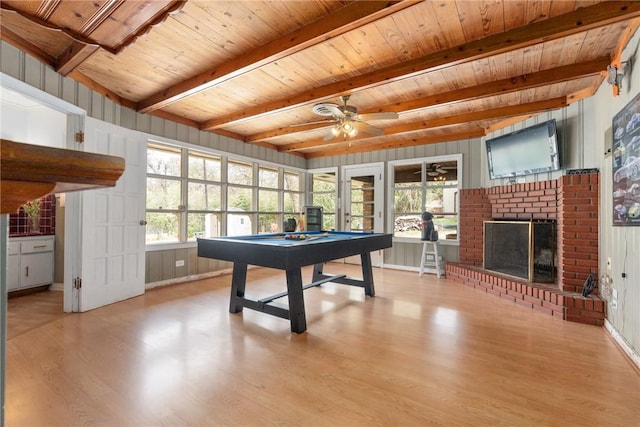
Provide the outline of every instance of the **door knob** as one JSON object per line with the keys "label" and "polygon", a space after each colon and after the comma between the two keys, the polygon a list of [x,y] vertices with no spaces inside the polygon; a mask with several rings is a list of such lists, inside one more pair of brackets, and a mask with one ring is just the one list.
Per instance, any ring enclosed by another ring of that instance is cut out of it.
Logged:
{"label": "door knob", "polygon": [[147,221],[145,220],[140,220],[139,224],[142,226],[143,226],[147,225]]}

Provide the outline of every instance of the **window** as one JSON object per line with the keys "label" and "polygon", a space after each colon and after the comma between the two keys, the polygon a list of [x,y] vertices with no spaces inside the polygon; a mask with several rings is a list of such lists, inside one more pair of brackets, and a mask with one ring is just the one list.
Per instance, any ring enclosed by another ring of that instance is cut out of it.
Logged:
{"label": "window", "polygon": [[252,224],[252,220],[254,208],[253,199],[253,169],[251,164],[233,161],[229,161],[227,167],[227,179],[228,183],[227,192],[227,226],[226,235],[232,236],[252,234],[253,230]]}
{"label": "window", "polygon": [[149,145],[147,152],[147,190],[146,243],[161,242],[178,242],[180,238],[180,225],[182,205],[181,174],[181,153],[179,149]]}
{"label": "window", "polygon": [[146,244],[191,242],[200,237],[210,237],[280,231],[285,213],[299,213],[301,209],[302,191],[302,173],[276,167],[234,160],[208,153],[154,142],[148,144],[147,157],[147,217]]}
{"label": "window", "polygon": [[283,208],[284,218],[288,219],[293,218],[300,220],[300,214],[302,210],[303,192],[302,194],[301,178],[300,174],[291,172],[285,172],[283,186],[284,190],[283,197],[284,195]]}
{"label": "window", "polygon": [[393,169],[393,194],[394,198],[393,229],[393,237],[406,238],[421,238],[421,217],[423,212],[428,211],[434,215],[434,223],[441,239],[450,240],[458,240],[458,207],[457,203],[460,183],[459,179],[461,163],[461,155],[424,159],[415,163],[399,162],[394,162],[390,165]]}
{"label": "window", "polygon": [[187,215],[187,240],[194,240],[199,237],[215,237],[221,235],[221,211],[222,207],[221,158],[200,153],[188,151]]}
{"label": "window", "polygon": [[260,167],[258,177],[259,181],[258,202],[258,233],[270,233],[279,231],[280,218],[278,212],[280,211],[279,206],[279,195],[278,186],[279,174],[277,169],[264,167]]}
{"label": "window", "polygon": [[336,215],[337,187],[336,182],[336,172],[331,171],[329,172],[315,172],[311,174],[311,205],[316,206],[321,206],[323,209],[323,230],[337,230]]}

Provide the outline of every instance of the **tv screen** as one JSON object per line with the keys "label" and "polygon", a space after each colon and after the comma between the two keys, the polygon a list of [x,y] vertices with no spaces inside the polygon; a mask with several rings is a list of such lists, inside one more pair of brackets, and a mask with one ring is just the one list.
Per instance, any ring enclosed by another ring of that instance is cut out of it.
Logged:
{"label": "tv screen", "polygon": [[558,144],[555,119],[549,121],[507,134],[502,136],[487,140],[486,146],[490,179],[521,176],[552,171],[560,169],[560,155]]}

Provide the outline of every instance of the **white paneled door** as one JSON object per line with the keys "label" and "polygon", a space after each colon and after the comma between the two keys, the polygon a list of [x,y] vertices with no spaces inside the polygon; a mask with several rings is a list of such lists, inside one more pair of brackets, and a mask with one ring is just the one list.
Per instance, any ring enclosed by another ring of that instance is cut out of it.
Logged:
{"label": "white paneled door", "polygon": [[85,134],[84,151],[114,155],[125,158],[125,171],[114,188],[84,191],[80,197],[80,230],[81,262],[79,267],[81,282],[81,286],[75,299],[77,311],[85,311],[143,294],[145,287],[144,283],[145,267],[145,229],[144,225],[146,190],[146,137],[141,133],[110,125],[87,117],[85,125]]}

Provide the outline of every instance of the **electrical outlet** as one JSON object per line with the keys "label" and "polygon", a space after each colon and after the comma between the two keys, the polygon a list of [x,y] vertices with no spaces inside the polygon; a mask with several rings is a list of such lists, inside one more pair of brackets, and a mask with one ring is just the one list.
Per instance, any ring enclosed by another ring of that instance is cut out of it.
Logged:
{"label": "electrical outlet", "polygon": [[613,300],[617,300],[618,298],[618,293],[617,289],[613,288],[612,289],[612,298]]}
{"label": "electrical outlet", "polygon": [[185,265],[184,260],[177,260],[175,265],[177,266],[175,267],[183,267]]}

